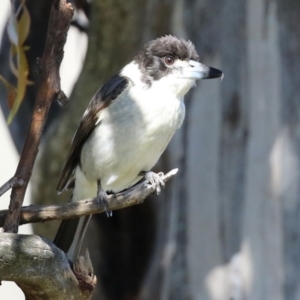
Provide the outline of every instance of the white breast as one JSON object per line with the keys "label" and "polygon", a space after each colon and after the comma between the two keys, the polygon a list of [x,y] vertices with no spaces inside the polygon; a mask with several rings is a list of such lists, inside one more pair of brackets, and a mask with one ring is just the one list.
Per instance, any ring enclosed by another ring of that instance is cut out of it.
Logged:
{"label": "white breast", "polygon": [[152,85],[151,89],[146,89],[143,85],[132,82],[124,93],[107,108],[102,111],[99,116],[99,123],[82,149],[81,162],[82,168],[89,182],[95,182],[100,178],[102,186],[106,190],[119,191],[129,187],[138,181],[142,177],[138,176],[140,171],[149,171],[155,164],[165,149],[176,130],[183,122],[185,111],[183,100],[176,97],[172,94],[158,86]]}

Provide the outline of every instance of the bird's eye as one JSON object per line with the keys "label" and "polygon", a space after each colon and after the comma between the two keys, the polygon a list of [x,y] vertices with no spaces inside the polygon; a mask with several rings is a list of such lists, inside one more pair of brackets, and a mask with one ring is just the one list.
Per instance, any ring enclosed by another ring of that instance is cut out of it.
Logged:
{"label": "bird's eye", "polygon": [[175,60],[175,58],[169,55],[165,57],[164,56],[164,60],[165,64],[170,65],[174,64]]}

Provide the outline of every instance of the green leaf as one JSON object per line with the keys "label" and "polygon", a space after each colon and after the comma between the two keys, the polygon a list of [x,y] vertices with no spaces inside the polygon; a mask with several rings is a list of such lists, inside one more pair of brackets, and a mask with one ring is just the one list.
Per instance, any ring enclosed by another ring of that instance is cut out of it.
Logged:
{"label": "green leaf", "polygon": [[29,73],[28,66],[28,64],[25,52],[22,47],[19,47],[18,52],[18,79],[17,90],[17,94],[14,100],[13,104],[7,121],[10,125],[17,112],[24,98],[26,90],[28,73]]}
{"label": "green leaf", "polygon": [[30,28],[31,21],[29,12],[25,5],[23,3],[23,11],[21,16],[18,22],[17,22],[18,40],[18,45],[21,46],[23,45],[25,41],[28,36]]}

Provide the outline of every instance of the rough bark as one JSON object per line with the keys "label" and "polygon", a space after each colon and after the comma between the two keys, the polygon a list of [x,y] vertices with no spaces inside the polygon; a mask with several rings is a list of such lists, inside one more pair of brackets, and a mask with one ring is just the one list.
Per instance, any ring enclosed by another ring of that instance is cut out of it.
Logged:
{"label": "rough bark", "polygon": [[[146,180],[143,181],[124,191],[116,194],[109,195],[107,198],[108,203],[104,205],[97,197],[95,198],[83,199],[79,201],[58,205],[33,205],[22,207],[20,211],[19,224],[20,225],[31,223],[37,223],[55,220],[60,220],[74,218],[78,218],[83,216],[97,214],[109,211],[117,210],[143,203],[146,197],[157,191],[156,190],[156,185],[153,185]],[[9,211],[7,210],[0,210],[0,228],[5,223],[5,219]],[[175,169],[162,176],[163,181],[166,182],[176,174],[178,170]]]}
{"label": "rough bark", "polygon": [[90,299],[92,290],[95,285],[95,277],[91,274],[83,274],[89,276],[91,282],[90,286],[86,285],[83,288],[71,269],[69,261],[65,253],[56,247],[50,242],[38,236],[32,235],[20,235],[9,233],[2,233],[0,236],[0,280],[14,281],[22,290],[28,300],[47,299],[69,300],[70,299],[79,300]]}

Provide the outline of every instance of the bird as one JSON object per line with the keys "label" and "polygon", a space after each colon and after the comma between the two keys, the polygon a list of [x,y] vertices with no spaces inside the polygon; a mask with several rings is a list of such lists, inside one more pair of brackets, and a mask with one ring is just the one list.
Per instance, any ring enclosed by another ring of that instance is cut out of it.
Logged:
{"label": "bird", "polygon": [[[166,35],[146,43],[130,63],[108,81],[95,93],[83,115],[73,140],[57,184],[57,192],[61,193],[70,186],[74,189],[70,201],[77,201],[88,198],[98,197],[106,205],[108,192],[116,193],[131,187],[143,178],[155,185],[157,195],[165,184],[161,176],[151,171],[166,148],[177,129],[181,128],[185,115],[184,97],[195,84],[196,80],[223,77],[222,71],[205,65],[201,63],[195,47],[192,42],[170,35]],[[71,261],[75,261],[79,255],[84,235],[91,216],[85,216],[78,219],[63,220],[54,240],[54,244],[65,252]]]}

